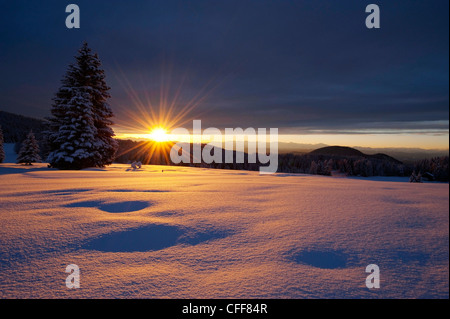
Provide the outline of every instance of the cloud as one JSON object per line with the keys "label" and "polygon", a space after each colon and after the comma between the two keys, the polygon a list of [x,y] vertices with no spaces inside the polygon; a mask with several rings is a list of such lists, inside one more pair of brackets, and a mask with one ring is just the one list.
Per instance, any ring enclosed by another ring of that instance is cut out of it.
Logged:
{"label": "cloud", "polygon": [[2,50],[0,54],[0,104],[3,109],[38,116],[48,115],[52,97],[66,68],[83,39],[87,39],[102,60],[112,92],[111,104],[119,120],[125,112],[138,112],[135,101],[130,97],[130,88],[145,101],[147,95],[159,104],[161,88],[168,89],[168,99],[178,94],[174,108],[180,110],[199,94],[201,98],[191,117],[198,116],[211,127],[279,127],[287,131],[308,132],[318,131],[337,132],[360,132],[370,130],[448,132],[448,55],[448,1],[408,2],[379,1],[382,17],[380,30],[365,29],[365,4],[353,1],[291,1],[287,2],[259,1],[134,1],[126,3],[78,0],[81,11],[81,30],[69,30],[64,27],[64,5],[57,1],[45,1],[35,4],[24,1],[15,1],[5,5],[1,28]]}

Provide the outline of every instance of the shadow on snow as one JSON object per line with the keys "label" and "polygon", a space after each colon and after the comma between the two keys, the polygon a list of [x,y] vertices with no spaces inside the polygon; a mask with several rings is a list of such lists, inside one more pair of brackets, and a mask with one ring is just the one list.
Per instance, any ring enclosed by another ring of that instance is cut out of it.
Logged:
{"label": "shadow on snow", "polygon": [[86,249],[95,250],[106,252],[142,252],[159,250],[180,244],[195,245],[212,240],[224,238],[231,234],[229,232],[213,230],[207,231],[201,231],[197,232],[191,229],[168,225],[160,224],[152,224],[143,227],[117,232],[109,233],[93,239],[86,243],[82,248]]}
{"label": "shadow on snow", "polygon": [[94,207],[106,212],[111,213],[124,213],[138,211],[146,208],[150,206],[150,203],[146,201],[126,201],[114,203],[107,203],[100,201],[85,201],[81,202],[77,202],[65,205],[64,207],[70,207],[68,208],[79,207]]}

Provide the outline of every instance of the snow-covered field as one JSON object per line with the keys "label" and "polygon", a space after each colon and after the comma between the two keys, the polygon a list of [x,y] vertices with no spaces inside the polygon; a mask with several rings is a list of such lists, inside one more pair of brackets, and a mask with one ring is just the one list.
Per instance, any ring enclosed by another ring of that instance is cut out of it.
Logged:
{"label": "snow-covered field", "polygon": [[[60,171],[46,168],[46,164],[36,164],[30,167],[13,164],[0,164],[0,297],[7,298],[246,298],[449,298],[449,185],[436,183],[422,184],[287,174],[263,175],[251,172],[156,166],[145,166],[136,172],[124,165],[78,171]],[[365,285],[367,264],[376,264],[380,267],[381,288],[368,290]],[[70,264],[76,264],[81,268],[80,289],[67,289],[65,267]]]}

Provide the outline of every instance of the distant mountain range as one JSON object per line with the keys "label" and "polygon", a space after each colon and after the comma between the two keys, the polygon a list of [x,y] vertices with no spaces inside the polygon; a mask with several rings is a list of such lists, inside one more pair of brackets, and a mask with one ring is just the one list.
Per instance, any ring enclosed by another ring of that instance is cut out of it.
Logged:
{"label": "distant mountain range", "polygon": [[[356,146],[352,146],[351,148],[359,151],[367,155],[385,154],[398,160],[405,163],[412,163],[421,160],[436,157],[449,156],[449,150],[412,148],[375,148]],[[310,144],[290,142],[289,143],[283,142],[279,142],[279,153],[291,153],[300,155],[309,153],[315,150],[330,146],[325,144]]]}
{"label": "distant mountain range", "polygon": [[376,159],[388,161],[397,164],[402,164],[402,162],[388,155],[382,153],[378,153],[371,155],[366,154],[354,148],[349,147],[337,146],[328,146],[324,147],[314,150],[308,154],[315,155],[321,155],[341,157],[358,157],[370,159]]}

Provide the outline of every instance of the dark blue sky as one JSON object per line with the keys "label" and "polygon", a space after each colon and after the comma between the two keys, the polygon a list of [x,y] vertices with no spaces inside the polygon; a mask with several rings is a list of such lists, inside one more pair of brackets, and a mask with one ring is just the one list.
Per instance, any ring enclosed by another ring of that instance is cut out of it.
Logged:
{"label": "dark blue sky", "polygon": [[[167,90],[167,99],[173,102],[176,90],[181,93],[174,103],[179,110],[198,94],[203,98],[192,115],[203,120],[206,126],[227,127],[279,127],[285,132],[352,132],[356,130],[398,130],[416,132],[431,131],[448,132],[449,109],[449,4],[448,0],[416,1],[341,0],[287,1],[242,0],[174,1],[43,1],[0,0],[0,7],[0,109],[41,118],[49,114],[51,99],[59,86],[61,78],[83,40],[87,40],[94,51],[98,52],[103,64],[112,96],[110,103],[119,121],[136,108],[127,85],[144,101],[147,94],[156,105],[161,95],[161,82]],[[381,29],[371,31],[365,27],[365,6],[372,2],[381,7]],[[68,30],[65,26],[65,6],[70,3],[78,4],[81,11],[81,28]]]}

